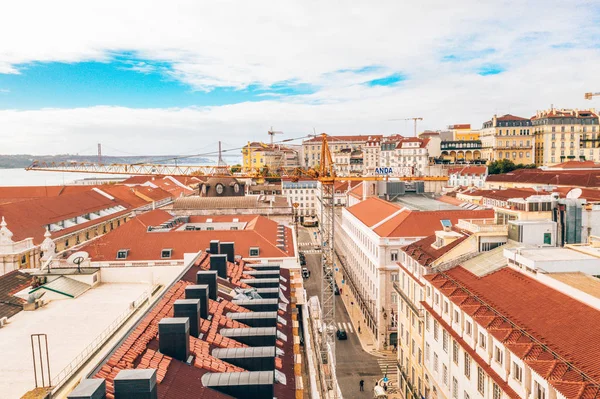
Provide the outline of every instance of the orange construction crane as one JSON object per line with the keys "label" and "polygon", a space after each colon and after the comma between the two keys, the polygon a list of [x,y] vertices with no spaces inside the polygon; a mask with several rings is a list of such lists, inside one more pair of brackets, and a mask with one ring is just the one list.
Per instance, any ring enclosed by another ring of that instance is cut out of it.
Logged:
{"label": "orange construction crane", "polygon": [[588,100],[593,100],[591,99],[595,96],[600,96],[600,92],[594,92],[596,93],[590,92],[584,94],[584,98]]}

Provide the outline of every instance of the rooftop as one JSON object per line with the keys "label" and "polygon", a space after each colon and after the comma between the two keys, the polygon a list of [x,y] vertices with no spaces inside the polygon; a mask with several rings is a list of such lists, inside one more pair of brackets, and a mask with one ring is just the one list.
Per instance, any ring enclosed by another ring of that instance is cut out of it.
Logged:
{"label": "rooftop", "polygon": [[[159,352],[160,342],[162,335],[158,337],[158,324],[162,319],[174,316],[173,306],[175,301],[185,298],[185,288],[197,283],[196,277],[197,271],[209,269],[210,257],[206,254],[183,274],[182,278],[174,283],[162,296],[148,313],[138,322],[133,330],[115,349],[112,356],[100,365],[93,374],[93,378],[105,378],[108,398],[113,398],[115,376],[123,369],[157,369],[158,398],[180,398],[184,397],[224,399],[233,397],[203,384],[207,381],[205,376],[223,373],[254,371],[238,365],[235,358],[222,359],[217,349],[249,348],[271,346],[266,344],[256,345],[225,332],[226,329],[248,330],[250,326],[233,317],[233,313],[254,313],[247,308],[236,304],[236,299],[227,293],[237,284],[218,278],[219,291],[217,300],[208,299],[208,318],[199,318],[199,335],[189,334],[189,353],[192,359],[190,364]],[[274,355],[274,396],[283,399],[296,397],[296,386],[293,323],[292,311],[283,311],[295,306],[284,304],[291,300],[292,285],[289,269],[280,269],[277,273],[283,277],[282,283],[287,289],[279,291],[279,310],[272,312],[278,317],[272,324],[277,333],[273,341]],[[252,264],[242,263],[230,266],[239,268],[242,273],[252,272]],[[244,319],[247,324],[251,321]]]}
{"label": "rooftop", "polygon": [[445,219],[450,220],[452,224],[456,224],[458,219],[473,218],[491,218],[495,213],[491,210],[476,210],[476,211],[464,210],[414,211],[402,206],[374,197],[368,199],[346,209],[350,213],[371,229],[381,237],[425,237],[431,235],[436,230],[440,229],[440,221]]}
{"label": "rooftop", "polygon": [[597,356],[600,351],[600,342],[597,337],[600,326],[600,312],[552,288],[509,268],[504,268],[480,278],[460,266],[443,273],[438,273],[425,276],[430,282],[511,351],[551,384],[568,399],[593,397],[600,386],[600,363]]}
{"label": "rooftop", "polygon": [[582,272],[565,272],[563,273],[553,273],[549,275],[552,278],[570,286],[576,289],[594,297],[600,298],[600,279],[587,274]]}
{"label": "rooftop", "polygon": [[[338,135],[334,136],[326,135],[327,139],[329,143],[335,144],[335,142],[349,142],[347,141],[365,142],[371,140],[377,139],[381,140],[383,137],[383,135]],[[322,142],[322,137],[319,135],[303,142],[303,144],[319,143]]]}
{"label": "rooftop", "polygon": [[18,398],[34,386],[30,334],[47,333],[51,376],[55,377],[114,321],[130,308],[130,304],[151,288],[147,284],[107,284],[101,283],[75,299],[56,300],[34,311],[22,311],[11,318],[10,323],[0,330],[0,351],[3,359],[11,359],[11,362],[0,361],[0,391],[3,397]]}
{"label": "rooftop", "polygon": [[[285,248],[278,247],[279,231],[279,223],[259,215],[228,215],[206,216],[190,216],[187,223],[179,222],[171,228],[149,231],[148,227],[157,226],[174,219],[172,215],[162,210],[155,210],[137,216],[122,226],[98,238],[81,248],[89,253],[92,260],[101,262],[112,261],[140,261],[165,259],[162,255],[162,251],[166,249],[170,250],[169,256],[166,260],[182,260],[185,253],[196,253],[208,248],[211,240],[219,240],[225,242],[236,241],[236,252],[244,257],[250,257],[250,248],[258,248],[260,258],[294,257],[293,238],[292,230],[287,226],[283,229],[285,236]],[[196,223],[215,223],[214,230],[180,230],[184,225]],[[233,230],[226,226],[220,226],[216,223],[245,223],[243,229]],[[117,259],[117,253],[122,250],[127,250],[126,258]],[[218,230],[226,227],[228,230]]]}
{"label": "rooftop", "polygon": [[552,185],[578,187],[600,188],[600,170],[566,170],[558,171],[535,169],[519,169],[512,172],[501,174],[487,176],[486,182],[495,182],[514,183],[544,185]]}
{"label": "rooftop", "polygon": [[465,167],[460,167],[452,168],[448,170],[448,174],[458,174],[463,176],[473,174],[486,174],[487,170],[487,166],[463,166]]}
{"label": "rooftop", "polygon": [[286,196],[276,195],[248,195],[237,197],[205,197],[193,196],[182,198],[177,198],[172,209],[188,210],[186,209],[245,209],[268,208],[292,208]]}
{"label": "rooftop", "polygon": [[13,295],[16,293],[31,285],[32,278],[29,274],[18,270],[13,271],[0,276],[0,318],[6,317],[10,318],[20,312],[23,308],[24,301]]}

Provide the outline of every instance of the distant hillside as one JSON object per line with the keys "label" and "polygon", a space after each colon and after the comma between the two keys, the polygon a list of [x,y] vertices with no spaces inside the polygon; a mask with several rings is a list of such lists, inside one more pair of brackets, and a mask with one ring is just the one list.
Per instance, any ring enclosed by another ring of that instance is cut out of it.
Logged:
{"label": "distant hillside", "polygon": [[[18,154],[16,155],[0,155],[0,168],[24,168],[30,165],[35,161],[44,162],[69,162],[73,161],[78,162],[97,162],[98,158],[94,155],[74,155],[70,154],[50,155],[40,155]],[[102,156],[102,162],[106,164],[117,163],[142,163],[144,162],[167,163],[171,164],[175,162],[171,160],[166,160],[176,156],[167,155],[155,156],[149,155],[147,156]],[[196,157],[178,160],[178,164],[212,164],[213,162],[206,158]]]}

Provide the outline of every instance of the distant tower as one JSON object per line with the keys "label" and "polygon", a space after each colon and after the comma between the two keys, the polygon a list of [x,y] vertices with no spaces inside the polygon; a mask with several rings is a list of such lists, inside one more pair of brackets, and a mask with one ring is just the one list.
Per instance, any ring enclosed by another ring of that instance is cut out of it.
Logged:
{"label": "distant tower", "polygon": [[226,165],[222,157],[222,153],[221,142],[220,140],[218,143],[218,166],[224,166]]}
{"label": "distant tower", "polygon": [[102,162],[102,154],[101,143],[98,143],[97,145],[98,159],[98,163],[101,164]]}

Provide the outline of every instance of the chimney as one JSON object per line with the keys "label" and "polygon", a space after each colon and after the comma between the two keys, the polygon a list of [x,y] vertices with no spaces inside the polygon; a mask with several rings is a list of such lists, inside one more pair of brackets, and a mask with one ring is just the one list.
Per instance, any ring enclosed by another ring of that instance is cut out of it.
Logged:
{"label": "chimney", "polygon": [[106,399],[106,384],[104,379],[83,379],[75,389],[68,395],[67,399]]}
{"label": "chimney", "polygon": [[226,328],[219,331],[221,335],[245,344],[252,347],[269,346],[276,346],[277,332],[276,327],[245,327],[243,328]]}
{"label": "chimney", "polygon": [[222,254],[220,255],[216,255],[210,254],[210,270],[215,270],[218,272],[218,276],[224,279],[228,278],[227,277],[227,255]]}
{"label": "chimney", "polygon": [[234,243],[232,242],[222,242],[224,243],[220,243],[220,254],[225,254],[227,257],[227,262],[234,263],[235,258],[234,247]]}
{"label": "chimney", "polygon": [[174,317],[177,318],[189,318],[189,323],[190,325],[189,332],[191,336],[198,337],[199,333],[201,300],[199,299],[180,299],[175,301],[173,305]]}
{"label": "chimney", "polygon": [[199,300],[199,314],[201,318],[206,319],[208,318],[209,300],[209,293],[210,289],[208,285],[189,285],[185,287],[185,299],[195,299]]}
{"label": "chimney", "polygon": [[211,240],[210,243],[210,253],[213,254],[219,254],[219,240]]}
{"label": "chimney", "polygon": [[226,317],[232,320],[235,320],[251,327],[276,327],[277,323],[278,317],[277,311],[271,311],[269,312],[247,312],[233,313],[231,312],[226,314]]}
{"label": "chimney", "polygon": [[217,300],[218,287],[217,286],[217,271],[211,270],[209,271],[198,271],[196,277],[196,283],[199,285],[209,285],[209,298],[213,300]]}
{"label": "chimney", "polygon": [[212,356],[219,359],[249,371],[271,371],[275,370],[275,365],[276,349],[274,345],[269,347],[232,348],[218,349],[214,349],[212,352]]}
{"label": "chimney", "polygon": [[216,373],[207,373],[202,376],[201,381],[202,385],[238,399],[271,399],[275,396],[274,389],[274,384],[275,376],[273,371],[250,371],[248,372]]}
{"label": "chimney", "polygon": [[164,318],[159,321],[159,349],[161,353],[187,363],[189,355],[189,335],[190,327],[188,318]]}
{"label": "chimney", "polygon": [[156,378],[156,369],[123,369],[118,373],[114,379],[114,399],[157,399],[158,397]]}

